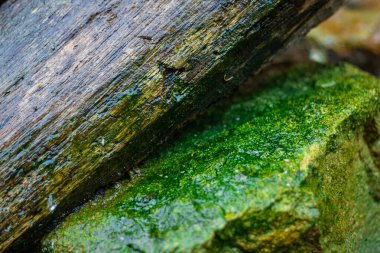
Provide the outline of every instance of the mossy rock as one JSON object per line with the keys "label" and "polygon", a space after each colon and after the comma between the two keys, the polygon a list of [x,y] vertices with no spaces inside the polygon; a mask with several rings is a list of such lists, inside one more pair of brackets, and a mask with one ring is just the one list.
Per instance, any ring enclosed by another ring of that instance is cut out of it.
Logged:
{"label": "mossy rock", "polygon": [[348,65],[323,66],[315,65],[292,70],[284,76],[276,77],[261,91],[214,106],[174,141],[168,144],[152,159],[139,168],[131,180],[123,182],[84,206],[81,210],[71,215],[55,230],[43,240],[43,251],[48,252],[270,252],[378,252],[380,248],[380,207],[379,201],[380,129],[380,81]]}

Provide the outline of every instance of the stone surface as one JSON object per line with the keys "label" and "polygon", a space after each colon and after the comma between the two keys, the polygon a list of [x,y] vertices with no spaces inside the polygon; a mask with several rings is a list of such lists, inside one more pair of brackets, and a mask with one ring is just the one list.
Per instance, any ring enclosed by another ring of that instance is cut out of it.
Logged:
{"label": "stone surface", "polygon": [[348,65],[324,66],[314,65],[289,71],[285,76],[276,77],[262,90],[236,97],[230,101],[214,106],[173,141],[161,148],[157,155],[135,170],[131,180],[118,184],[112,189],[83,206],[81,210],[71,215],[55,230],[43,240],[44,252],[264,252],[378,252],[380,248],[380,159],[380,81]]}

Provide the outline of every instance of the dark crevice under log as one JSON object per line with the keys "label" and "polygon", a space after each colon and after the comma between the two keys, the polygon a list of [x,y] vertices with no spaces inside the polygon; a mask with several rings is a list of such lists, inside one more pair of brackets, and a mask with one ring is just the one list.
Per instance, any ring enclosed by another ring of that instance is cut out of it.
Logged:
{"label": "dark crevice under log", "polygon": [[259,70],[281,49],[294,40],[303,36],[312,27],[327,17],[341,4],[340,0],[284,1],[239,1],[191,0],[171,1],[167,0],[127,1],[68,1],[17,0],[2,4],[0,8],[0,218],[0,251],[20,249],[41,237],[47,226],[91,195],[99,188],[122,177],[161,141],[189,118],[238,85],[251,73]]}

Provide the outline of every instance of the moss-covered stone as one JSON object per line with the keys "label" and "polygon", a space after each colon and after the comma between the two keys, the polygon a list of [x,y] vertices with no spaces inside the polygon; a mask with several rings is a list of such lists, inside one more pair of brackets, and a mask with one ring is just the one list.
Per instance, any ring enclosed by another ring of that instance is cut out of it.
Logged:
{"label": "moss-covered stone", "polygon": [[69,216],[59,227],[43,240],[43,249],[47,252],[236,252],[252,251],[269,252],[317,252],[322,251],[341,252],[360,251],[375,252],[379,250],[380,241],[379,168],[380,117],[376,116],[380,108],[380,82],[370,76],[347,65],[338,65],[333,67],[317,66],[302,67],[291,71],[285,76],[277,77],[263,90],[214,107],[207,112],[172,143],[163,148],[156,157],[145,163],[130,180],[119,184],[103,196],[87,204],[78,212]]}

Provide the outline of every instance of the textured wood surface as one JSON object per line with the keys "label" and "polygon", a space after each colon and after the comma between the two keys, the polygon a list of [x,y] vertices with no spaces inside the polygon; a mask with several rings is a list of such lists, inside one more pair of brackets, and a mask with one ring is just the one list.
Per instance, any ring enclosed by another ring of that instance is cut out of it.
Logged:
{"label": "textured wood surface", "polygon": [[280,49],[294,39],[304,35],[308,29],[329,15],[340,4],[340,0],[281,1],[173,0],[83,1],[75,0],[20,0],[4,2],[0,8],[0,229],[0,252],[33,238],[38,238],[42,228],[89,196],[97,189],[119,178],[139,161],[161,140],[191,115],[197,112],[238,84],[252,71],[257,71]]}

